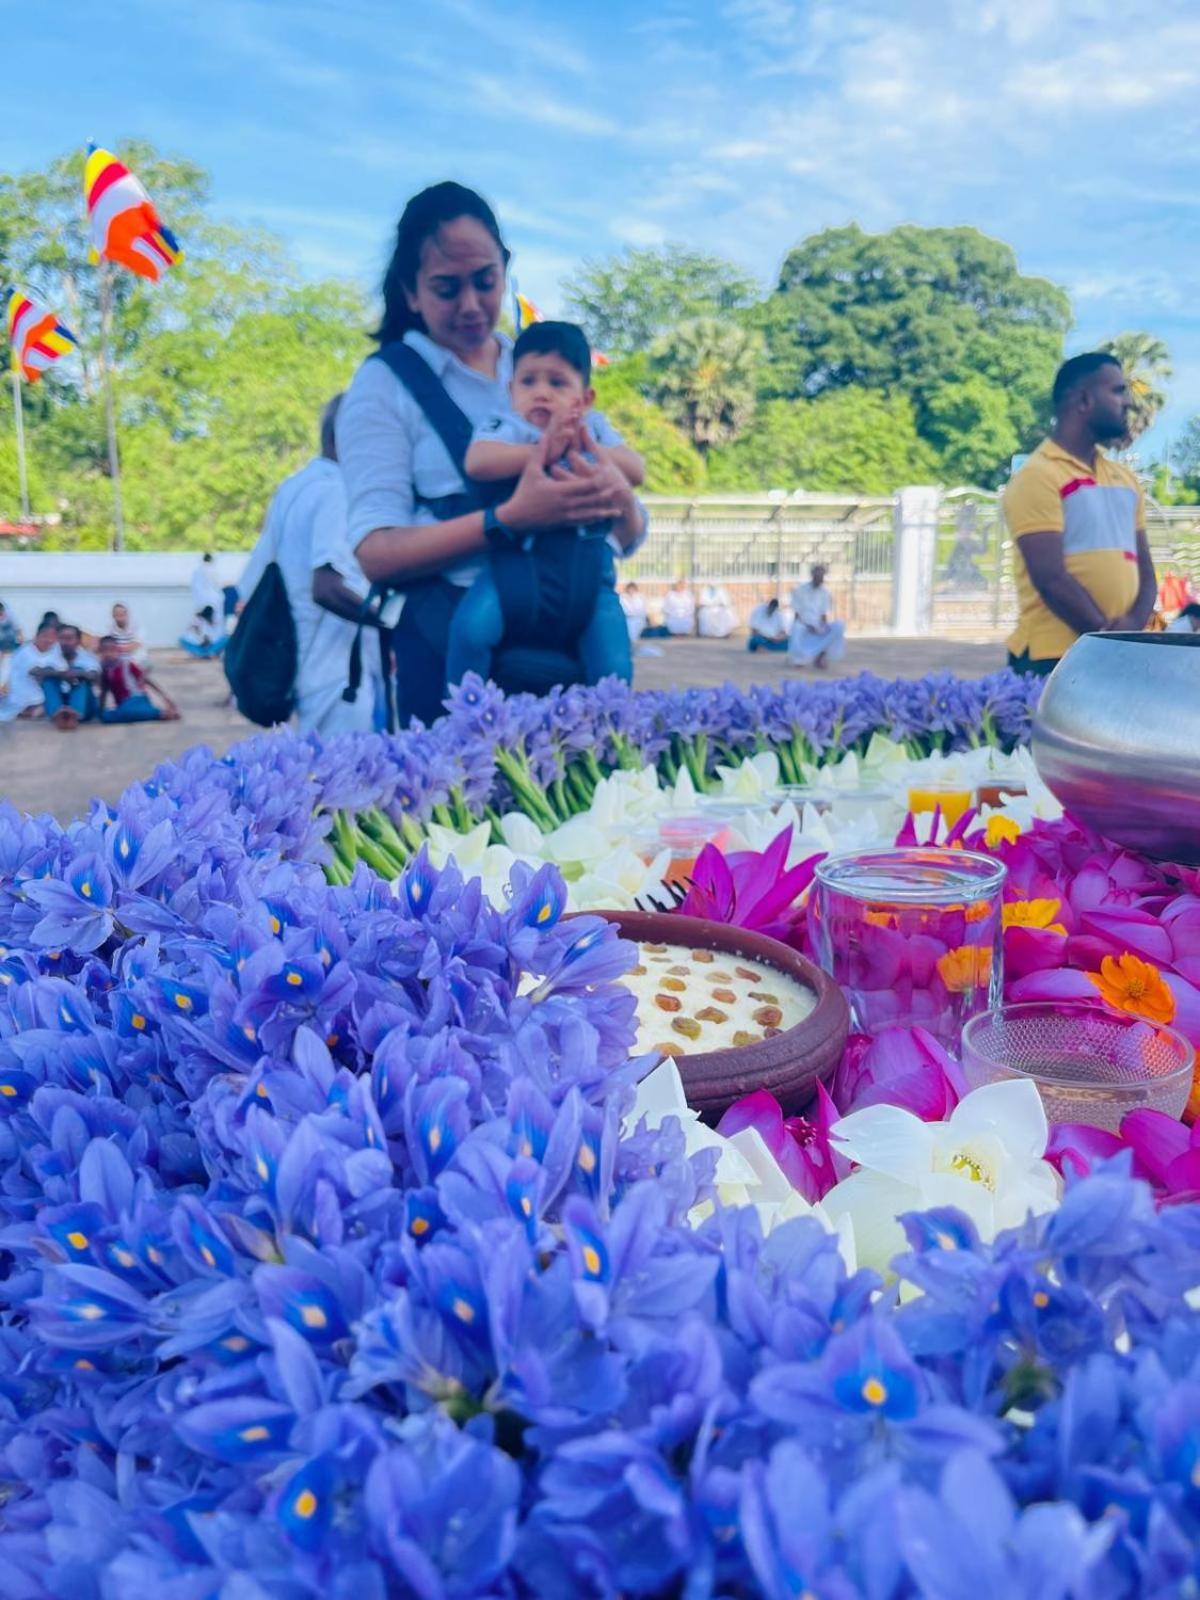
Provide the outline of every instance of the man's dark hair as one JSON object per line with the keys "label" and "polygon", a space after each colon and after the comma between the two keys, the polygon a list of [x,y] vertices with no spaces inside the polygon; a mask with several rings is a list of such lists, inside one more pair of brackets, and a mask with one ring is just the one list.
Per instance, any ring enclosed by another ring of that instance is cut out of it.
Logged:
{"label": "man's dark hair", "polygon": [[106,634],[99,639],[98,646],[102,648],[106,645],[115,645],[119,643],[115,636],[110,634]]}
{"label": "man's dark hair", "polygon": [[1184,606],[1179,615],[1193,620],[1200,619],[1200,603],[1195,602],[1191,602]]}
{"label": "man's dark hair", "polygon": [[1106,365],[1120,366],[1119,359],[1107,352],[1089,352],[1068,359],[1059,368],[1052,387],[1052,402],[1054,411],[1057,416],[1064,402],[1102,367]]}
{"label": "man's dark hair", "polygon": [[779,607],[780,603],[778,597],[771,597],[767,603],[767,610],[769,614],[773,614]]}
{"label": "man's dark hair", "polygon": [[58,629],[59,633],[72,633],[81,639],[82,635],[81,629],[77,625],[66,623],[58,623]]}
{"label": "man's dark hair", "polygon": [[591,351],[586,335],[578,325],[561,321],[542,321],[530,324],[519,336],[513,350],[514,367],[523,356],[530,354],[557,354],[581,375],[585,386],[589,382],[591,370]]}

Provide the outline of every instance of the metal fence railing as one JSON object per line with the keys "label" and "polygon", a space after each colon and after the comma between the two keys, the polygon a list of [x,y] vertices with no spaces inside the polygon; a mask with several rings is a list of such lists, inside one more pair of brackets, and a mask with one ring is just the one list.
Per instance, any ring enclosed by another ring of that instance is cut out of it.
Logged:
{"label": "metal fence railing", "polygon": [[[743,621],[755,603],[775,595],[784,601],[815,560],[824,562],[839,611],[853,631],[880,631],[891,626],[895,547],[896,501],[892,498],[798,493],[683,497],[647,496],[652,535],[640,552],[621,565],[621,581],[635,580],[652,600],[682,576],[697,590],[709,582],[723,586]],[[1002,633],[1015,617],[1011,546],[998,493],[971,488],[942,491],[935,543],[930,619],[934,632]],[[1148,534],[1160,577],[1171,572],[1187,577],[1200,589],[1200,507],[1164,507],[1148,500]]]}

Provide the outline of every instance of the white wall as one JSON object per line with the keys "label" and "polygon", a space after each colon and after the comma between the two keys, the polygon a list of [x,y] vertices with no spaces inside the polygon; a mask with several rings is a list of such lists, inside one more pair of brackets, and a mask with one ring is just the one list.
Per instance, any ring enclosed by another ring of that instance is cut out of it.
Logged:
{"label": "white wall", "polygon": [[[111,607],[115,601],[124,601],[150,647],[174,645],[192,618],[190,578],[200,558],[196,552],[166,553],[133,553],[0,551],[0,598],[28,635],[45,610],[56,610],[62,619],[92,633],[103,633],[111,627]],[[247,559],[246,552],[216,554],[213,565],[217,586],[236,584]]]}

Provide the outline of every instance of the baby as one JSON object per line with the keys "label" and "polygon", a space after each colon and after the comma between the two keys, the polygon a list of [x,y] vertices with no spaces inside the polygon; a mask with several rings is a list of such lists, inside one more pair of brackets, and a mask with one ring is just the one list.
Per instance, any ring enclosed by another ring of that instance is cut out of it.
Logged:
{"label": "baby", "polygon": [[[511,479],[521,474],[544,433],[551,434],[551,457],[556,460],[579,445],[581,429],[585,426],[595,446],[595,455],[613,463],[634,488],[644,480],[642,457],[624,443],[602,414],[590,410],[595,394],[590,385],[591,353],[582,329],[565,322],[538,322],[523,331],[515,344],[511,397],[514,411],[490,419],[476,430],[465,460],[468,474],[479,481]],[[468,671],[489,677],[493,653],[504,635],[504,621],[500,598],[492,573],[485,568],[454,611],[447,651],[447,679],[456,684]],[[591,685],[610,673],[629,679],[632,671],[627,625],[616,591],[612,554],[608,551],[591,615],[576,644],[586,680]],[[611,539],[612,523],[597,523],[576,530],[578,537]]]}

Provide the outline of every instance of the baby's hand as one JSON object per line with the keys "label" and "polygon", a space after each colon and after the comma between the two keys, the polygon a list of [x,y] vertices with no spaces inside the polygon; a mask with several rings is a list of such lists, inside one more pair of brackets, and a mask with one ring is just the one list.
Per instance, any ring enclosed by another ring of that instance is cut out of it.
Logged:
{"label": "baby's hand", "polygon": [[561,459],[575,444],[579,429],[579,421],[568,414],[556,419],[549,424],[546,429],[547,449],[547,460],[553,462]]}

